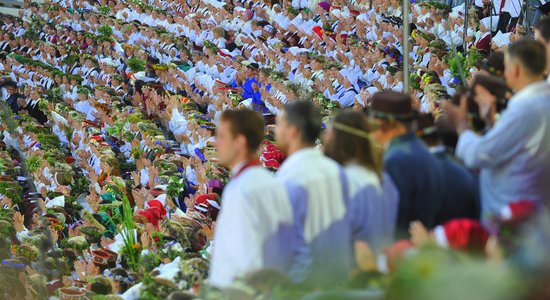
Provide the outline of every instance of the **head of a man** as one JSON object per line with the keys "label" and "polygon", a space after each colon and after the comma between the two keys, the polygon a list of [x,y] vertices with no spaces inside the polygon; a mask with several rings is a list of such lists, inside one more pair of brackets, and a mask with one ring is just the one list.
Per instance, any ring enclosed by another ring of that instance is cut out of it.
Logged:
{"label": "head of a man", "polygon": [[280,149],[289,155],[302,148],[313,146],[319,137],[322,125],[322,119],[320,111],[311,101],[298,100],[287,103],[282,111],[277,115],[275,135],[276,142]]}
{"label": "head of a man", "polygon": [[531,83],[543,79],[546,72],[546,51],[544,45],[540,42],[533,40],[524,39],[516,42],[511,45],[510,46],[505,54],[504,62],[505,66],[504,76],[509,87],[516,91],[521,89]]}
{"label": "head of a man", "polygon": [[255,155],[263,139],[264,133],[264,123],[261,115],[256,111],[242,109],[244,110],[227,110],[222,113],[221,118],[221,122],[216,131],[216,145],[217,153],[220,163],[225,166],[231,168],[242,162],[250,159]]}
{"label": "head of a man", "polygon": [[550,64],[550,16],[544,16],[536,26],[535,29],[535,40],[536,40],[544,44],[546,48],[547,63],[547,72],[550,71],[550,67],[548,64]]}
{"label": "head of a man", "polygon": [[369,109],[369,116],[372,127],[372,137],[379,145],[384,146],[389,142],[395,138],[402,135],[407,132],[413,130],[414,120],[416,115],[412,107],[412,101],[409,95],[389,90],[385,90],[374,94],[371,100],[371,105]]}

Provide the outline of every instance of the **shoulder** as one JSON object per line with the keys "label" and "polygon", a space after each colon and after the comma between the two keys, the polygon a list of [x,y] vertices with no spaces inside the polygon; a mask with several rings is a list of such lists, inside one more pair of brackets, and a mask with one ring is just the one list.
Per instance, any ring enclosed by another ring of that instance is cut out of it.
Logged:
{"label": "shoulder", "polygon": [[234,180],[236,184],[237,183],[239,191],[242,193],[251,193],[269,188],[282,188],[283,184],[276,180],[274,174],[262,167],[258,166],[259,167],[252,167],[246,170],[239,176]]}
{"label": "shoulder", "polygon": [[377,174],[371,170],[361,166],[355,165],[344,167],[344,172],[346,176],[350,186],[350,190],[352,194],[363,191],[367,189],[371,189],[380,190],[380,180]]}

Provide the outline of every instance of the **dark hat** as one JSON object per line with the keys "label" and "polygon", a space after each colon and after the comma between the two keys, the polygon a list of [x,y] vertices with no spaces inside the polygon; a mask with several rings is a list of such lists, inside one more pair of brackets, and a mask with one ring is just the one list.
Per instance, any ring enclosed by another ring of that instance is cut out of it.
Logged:
{"label": "dark hat", "polygon": [[411,99],[408,95],[390,90],[384,90],[373,95],[369,112],[372,117],[384,119],[395,119],[404,121],[413,119],[416,114],[412,107],[412,103]]}

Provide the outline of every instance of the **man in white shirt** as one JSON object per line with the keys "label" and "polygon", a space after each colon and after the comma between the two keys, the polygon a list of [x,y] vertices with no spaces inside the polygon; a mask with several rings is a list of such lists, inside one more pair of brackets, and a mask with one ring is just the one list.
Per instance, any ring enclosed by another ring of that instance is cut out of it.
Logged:
{"label": "man in white shirt", "polygon": [[346,214],[348,198],[348,183],[342,168],[334,161],[324,156],[319,150],[315,148],[315,144],[320,134],[322,124],[320,110],[311,101],[293,101],[286,104],[284,109],[277,116],[277,122],[275,134],[277,143],[281,150],[289,155],[281,166],[277,174],[277,179],[287,183],[298,185],[304,196],[293,208],[298,219],[303,221],[303,239],[308,248],[311,263],[304,274],[306,284],[322,287],[331,287],[347,279],[353,263],[352,252],[351,224],[346,219]]}
{"label": "man in white shirt", "polygon": [[[547,182],[550,175],[550,115],[550,85],[544,79],[546,71],[546,53],[543,44],[532,40],[522,40],[511,45],[505,55],[505,77],[507,84],[517,93],[510,99],[507,109],[501,116],[498,122],[483,136],[479,136],[468,128],[465,104],[461,109],[446,104],[446,110],[451,119],[458,120],[457,129],[460,135],[456,151],[457,156],[462,159],[467,167],[481,169],[480,176],[482,211],[482,219],[487,220],[492,215],[498,214],[501,208],[512,202],[523,200],[541,202],[550,198],[550,188]],[[492,105],[496,99],[485,89],[478,87],[476,91],[477,102]]]}
{"label": "man in white shirt", "polygon": [[216,144],[219,162],[232,169],[232,179],[224,190],[220,212],[215,229],[213,254],[208,283],[219,288],[228,287],[234,281],[256,271],[267,269],[285,273],[291,268],[295,246],[294,221],[292,206],[287,189],[283,183],[276,181],[271,173],[261,166],[256,153],[263,139],[264,125],[260,114],[251,110],[226,110],[221,117],[221,123],[217,129]]}

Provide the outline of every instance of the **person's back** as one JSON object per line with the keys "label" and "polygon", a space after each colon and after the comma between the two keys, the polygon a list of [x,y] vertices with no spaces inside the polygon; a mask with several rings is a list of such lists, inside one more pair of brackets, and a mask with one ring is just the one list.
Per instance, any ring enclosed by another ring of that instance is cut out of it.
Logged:
{"label": "person's back", "polygon": [[441,172],[437,160],[428,150],[421,140],[417,138],[414,133],[409,132],[392,140],[384,155],[384,168],[393,180],[399,192],[400,199],[397,226],[398,233],[407,233],[411,221],[421,221],[428,229],[434,225],[435,215],[440,203],[442,179]]}
{"label": "person's back", "polygon": [[348,164],[344,168],[349,181],[350,195],[350,204],[348,209],[349,219],[351,220],[353,228],[359,230],[353,234],[354,239],[365,241],[369,246],[373,253],[379,253],[393,242],[395,233],[399,200],[399,194],[395,185],[389,175],[384,172],[381,178],[373,171],[361,166],[354,164]]}
{"label": "person's back", "polygon": [[435,225],[439,225],[451,220],[460,218],[475,219],[479,219],[480,213],[479,187],[478,178],[463,166],[443,151],[440,153],[434,153],[439,162],[442,170],[443,182],[442,186],[444,191],[442,195],[440,208],[436,215]]}
{"label": "person's back", "polygon": [[333,285],[347,278],[348,274],[351,270],[352,256],[350,223],[345,219],[346,213],[346,198],[343,192],[347,183],[343,170],[337,163],[323,155],[318,149],[308,148],[296,152],[283,163],[277,174],[277,179],[291,183],[300,188],[302,193],[305,197],[299,207],[304,211],[295,214],[303,217],[303,235],[305,242],[310,248],[312,260],[307,279],[308,283],[321,286],[328,284]]}
{"label": "person's back", "polygon": [[402,93],[386,90],[375,94],[372,98],[369,116],[372,122],[376,127],[373,131],[373,136],[379,144],[385,146],[383,161],[384,170],[390,175],[399,192],[399,205],[397,225],[397,235],[401,237],[407,236],[410,222],[419,221],[429,228],[433,227],[436,212],[439,205],[441,194],[441,172],[437,160],[429,151],[426,146],[415,134],[417,115],[413,108],[410,96]]}
{"label": "person's back", "polygon": [[346,220],[347,182],[343,169],[333,160],[326,157],[315,147],[315,143],[319,137],[322,123],[319,109],[310,101],[290,101],[278,115],[275,134],[277,143],[281,150],[289,155],[281,166],[276,176],[280,180],[286,184],[292,184],[297,191],[293,192],[291,196],[297,194],[303,195],[293,206],[295,221],[302,229],[301,242],[305,245],[307,254],[310,258],[307,265],[302,265],[301,278],[295,276],[296,280],[321,288],[331,287],[347,279],[350,271],[353,257],[350,222]]}

